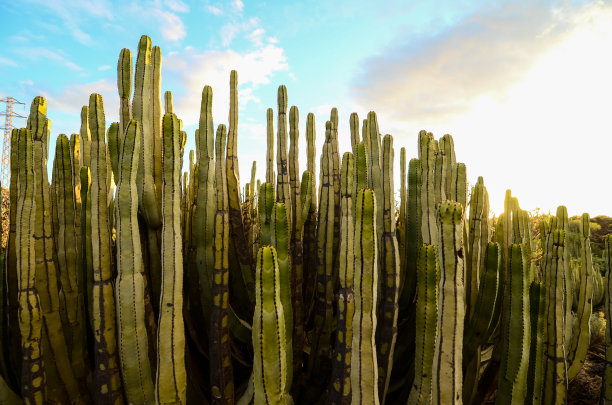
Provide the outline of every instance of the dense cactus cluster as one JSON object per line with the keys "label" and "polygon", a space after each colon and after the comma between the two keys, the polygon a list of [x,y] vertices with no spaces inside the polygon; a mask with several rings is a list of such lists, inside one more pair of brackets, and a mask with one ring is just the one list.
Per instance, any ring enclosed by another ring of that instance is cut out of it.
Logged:
{"label": "dense cactus cluster", "polygon": [[[503,214],[491,220],[487,191],[481,176],[468,193],[465,164],[457,162],[452,136],[418,133],[418,157],[408,161],[401,147],[399,201],[395,201],[393,137],[380,132],[376,114],[371,111],[361,123],[356,113],[350,115],[351,150],[339,156],[338,110],[333,109],[327,122],[316,181],[315,116],[306,115],[307,170],[299,170],[299,110],[288,104],[287,88],[279,86],[276,123],[272,108],[267,111],[267,144],[265,182],[257,179],[255,162],[248,183],[241,186],[238,159],[238,75],[231,71],[228,126],[213,127],[211,86],[203,87],[195,151],[189,152],[189,171],[181,175],[187,134],[174,110],[171,92],[161,93],[161,51],[145,36],[141,37],[134,70],[130,50],[122,49],[118,64],[119,122],[106,125],[103,98],[94,93],[82,110],[79,134],[57,136],[51,183],[46,170],[51,127],[44,98],[34,98],[26,128],[13,131],[11,142],[10,231],[0,279],[0,404],[253,404],[482,404],[496,394],[497,404],[565,404],[568,384],[582,368],[590,340],[589,322],[593,306],[605,302],[606,318],[610,319],[610,281],[592,268],[589,215],[582,215],[577,253],[572,254],[566,240],[569,220],[564,206],[534,234],[528,214],[508,190]],[[612,403],[612,350],[608,349],[602,401]],[[612,270],[612,237],[607,237],[606,264]],[[612,325],[608,323],[605,341],[612,347]]]}

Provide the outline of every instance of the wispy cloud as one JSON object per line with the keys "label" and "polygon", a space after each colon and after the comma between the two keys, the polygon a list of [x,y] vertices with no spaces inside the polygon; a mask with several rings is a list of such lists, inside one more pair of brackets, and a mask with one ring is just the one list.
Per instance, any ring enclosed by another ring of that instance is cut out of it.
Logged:
{"label": "wispy cloud", "polygon": [[48,60],[52,61],[69,69],[75,71],[83,71],[83,68],[78,65],[67,58],[58,52],[53,51],[49,49],[40,47],[33,47],[29,48],[20,48],[15,51],[25,58],[33,61],[44,60]]}
{"label": "wispy cloud", "polygon": [[244,5],[242,1],[240,0],[235,0],[233,1],[232,2],[232,6],[235,11],[240,12],[243,10]]}
{"label": "wispy cloud", "polygon": [[207,11],[216,16],[222,15],[223,13],[223,11],[219,8],[215,6],[209,5],[207,5],[206,8]]}
{"label": "wispy cloud", "polygon": [[168,74],[176,76],[185,90],[184,94],[175,97],[175,109],[186,125],[198,123],[202,88],[206,85],[210,85],[214,92],[213,114],[217,117],[226,117],[229,100],[229,73],[233,68],[239,72],[239,99],[240,107],[244,108],[247,103],[260,101],[253,93],[257,86],[269,83],[271,78],[276,72],[289,69],[283,49],[273,44],[269,44],[241,53],[231,50],[220,51],[216,50],[198,51],[192,48],[186,49],[179,53],[169,54],[164,61]]}
{"label": "wispy cloud", "polygon": [[85,31],[86,24],[83,17],[94,17],[109,20],[113,18],[112,8],[106,0],[55,0],[51,1],[43,0],[27,0],[31,3],[50,12],[61,20],[63,25],[77,41],[86,45],[91,44],[91,37],[89,33]]}
{"label": "wispy cloud", "polygon": [[528,3],[505,2],[500,5],[489,6],[484,10],[468,17],[443,34],[420,43],[413,38],[398,39],[380,55],[366,60],[363,72],[354,82],[352,93],[362,105],[385,112],[388,118],[401,121],[408,119],[429,122],[443,119],[468,111],[477,98],[488,95],[497,98],[504,98],[508,89],[521,80],[543,55],[568,37],[592,7],[604,7],[603,2],[597,2],[586,7],[573,5],[555,7],[546,2]]}
{"label": "wispy cloud", "polygon": [[103,65],[98,67],[98,71],[104,71],[112,69],[110,65]]}
{"label": "wispy cloud", "polygon": [[164,2],[167,7],[174,12],[183,13],[189,12],[189,6],[184,3],[183,1],[179,0],[165,0]]}
{"label": "wispy cloud", "polygon": [[114,81],[108,79],[104,79],[95,82],[78,84],[68,86],[57,92],[41,91],[41,93],[47,100],[48,105],[55,110],[67,113],[79,113],[83,105],[87,105],[89,101],[89,96],[93,93],[97,93],[101,95],[103,99],[106,118],[107,123],[118,119],[119,104],[116,85]]}
{"label": "wispy cloud", "polygon": [[0,65],[13,66],[13,67],[17,66],[17,63],[12,60],[8,58],[2,57],[0,55]]}

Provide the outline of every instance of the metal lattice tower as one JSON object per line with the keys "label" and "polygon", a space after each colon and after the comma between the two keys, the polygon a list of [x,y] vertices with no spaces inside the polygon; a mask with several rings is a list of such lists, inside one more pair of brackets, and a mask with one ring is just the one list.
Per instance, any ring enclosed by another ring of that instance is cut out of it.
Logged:
{"label": "metal lattice tower", "polygon": [[6,103],[6,113],[0,113],[0,116],[5,116],[5,122],[4,127],[0,127],[0,130],[3,130],[2,139],[2,151],[0,163],[0,180],[1,184],[4,188],[8,188],[10,183],[10,141],[13,124],[13,118],[27,118],[24,116],[14,112],[14,105],[26,105],[23,103],[18,101],[11,97],[0,99],[0,103]]}

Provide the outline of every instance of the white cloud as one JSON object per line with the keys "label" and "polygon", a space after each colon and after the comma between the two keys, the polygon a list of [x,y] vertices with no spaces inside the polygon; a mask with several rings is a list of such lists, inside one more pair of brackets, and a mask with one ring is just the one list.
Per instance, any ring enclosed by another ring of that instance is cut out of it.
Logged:
{"label": "white cloud", "polygon": [[103,18],[109,20],[113,19],[112,6],[105,0],[55,0],[51,1],[43,0],[27,0],[32,3],[37,7],[44,7],[53,13],[62,20],[63,27],[68,30],[77,41],[87,45],[92,42],[89,34],[82,29],[82,25],[87,26],[83,17],[87,16],[99,18]]}
{"label": "white cloud", "polygon": [[83,105],[88,105],[89,97],[92,93],[97,93],[101,95],[103,99],[106,118],[107,123],[118,120],[119,102],[116,84],[113,80],[104,79],[95,82],[78,84],[68,86],[58,92],[40,92],[46,98],[49,109],[57,110],[63,112],[76,114],[76,122],[80,122],[80,110]]}
{"label": "white cloud", "polygon": [[33,86],[34,84],[35,83],[31,80],[22,80],[24,81],[20,81],[21,86],[22,85],[29,86]]}
{"label": "white cloud", "polygon": [[110,65],[103,65],[98,67],[98,71],[104,71],[112,69]]}
{"label": "white cloud", "polygon": [[262,44],[262,39],[265,32],[265,30],[264,29],[259,27],[255,29],[246,36],[248,40],[252,42],[255,46],[261,46]]}
{"label": "white cloud", "polygon": [[[446,133],[452,134],[455,140],[457,159],[466,163],[471,185],[482,174],[489,192],[492,210],[497,214],[503,211],[504,191],[510,187],[524,209],[532,210],[536,208],[554,212],[557,205],[566,205],[571,216],[583,212],[611,215],[609,202],[612,198],[612,189],[601,186],[601,176],[609,159],[606,154],[612,147],[612,101],[609,96],[612,91],[612,54],[603,51],[612,41],[612,7],[601,1],[582,8],[561,8],[549,13],[535,12],[541,22],[523,25],[508,15],[506,24],[501,16],[486,19],[481,15],[478,36],[451,37],[444,47],[434,44],[431,49],[417,52],[419,56],[412,66],[407,58],[397,56],[390,63],[391,67],[369,68],[370,82],[360,86],[365,92],[359,102],[377,110],[381,132],[395,134],[397,157],[400,144],[406,145],[409,158],[416,156],[416,135],[421,128],[431,131],[438,137]],[[498,30],[506,34],[496,36]]]}
{"label": "white cloud", "polygon": [[159,22],[160,31],[162,35],[165,39],[176,41],[183,39],[186,35],[185,27],[181,19],[177,15],[170,12],[159,9],[152,9],[151,12]]}
{"label": "white cloud", "polygon": [[247,103],[259,101],[253,92],[258,85],[267,84],[274,73],[289,69],[283,49],[273,45],[267,45],[260,48],[250,50],[244,53],[239,53],[233,50],[218,51],[214,50],[199,52],[192,49],[170,55],[165,58],[165,68],[168,73],[177,75],[185,91],[182,96],[175,95],[175,109],[180,118],[184,120],[186,126],[198,123],[201,99],[201,92],[205,85],[210,85],[213,89],[213,116],[217,119],[226,120],[229,101],[229,74],[232,69],[237,70],[239,83],[239,99],[240,107],[244,108]]}
{"label": "white cloud", "polygon": [[207,5],[206,8],[207,11],[216,16],[218,16],[223,14],[223,11],[217,7],[211,5]]}
{"label": "white cloud", "polygon": [[234,0],[232,3],[232,7],[233,7],[235,11],[240,12],[243,10],[244,5],[242,1],[240,0]]}
{"label": "white cloud", "polygon": [[16,67],[17,65],[17,63],[12,60],[8,58],[2,57],[0,55],[0,65],[3,65]]}
{"label": "white cloud", "polygon": [[189,6],[186,5],[183,1],[179,0],[165,0],[164,3],[169,9],[175,12],[177,12],[184,13],[189,12]]}

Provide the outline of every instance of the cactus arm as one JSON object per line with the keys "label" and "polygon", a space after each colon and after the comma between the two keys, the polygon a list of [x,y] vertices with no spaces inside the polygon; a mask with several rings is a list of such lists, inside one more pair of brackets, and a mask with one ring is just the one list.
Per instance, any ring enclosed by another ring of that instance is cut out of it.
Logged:
{"label": "cactus arm", "polygon": [[410,160],[408,170],[408,192],[406,208],[405,235],[406,246],[404,278],[402,292],[399,303],[402,310],[406,310],[411,306],[416,290],[417,268],[417,260],[422,238],[421,223],[422,219],[421,214],[421,171],[419,159],[414,158]]}
{"label": "cactus arm", "polygon": [[162,282],[159,317],[158,322],[158,350],[156,382],[155,387],[157,404],[184,404],[186,400],[186,373],[184,356],[185,342],[183,311],[183,272],[182,249],[180,223],[180,175],[181,171],[180,154],[179,124],[175,114],[165,114],[163,121],[163,163],[162,214],[163,219],[162,236]]}
{"label": "cactus arm", "polygon": [[351,360],[351,372],[352,404],[379,404],[378,383],[378,371],[376,353],[375,337],[376,323],[377,283],[378,279],[377,260],[378,251],[376,229],[376,215],[377,211],[375,192],[370,189],[361,189],[358,196],[355,227],[355,262],[353,283],[354,287],[355,310],[352,323],[353,329]]}
{"label": "cactus arm", "polygon": [[440,276],[437,249],[435,245],[423,245],[419,248],[417,258],[416,281],[420,294],[417,295],[416,304],[416,312],[415,371],[414,383],[410,392],[408,402],[410,404],[430,404],[432,393],[432,371],[434,355],[438,331],[438,304],[439,292],[438,287]]}
{"label": "cactus arm", "polygon": [[112,174],[116,183],[118,180],[119,174],[118,170],[119,164],[119,156],[121,148],[120,124],[115,122],[109,126],[108,133],[108,137],[107,142],[109,159],[111,164]]}
{"label": "cactus arm", "polygon": [[370,143],[369,154],[370,159],[369,163],[370,165],[369,174],[372,187],[376,195],[377,205],[377,234],[380,240],[383,233],[383,216],[382,214],[383,208],[382,165],[381,137],[379,131],[376,113],[372,111],[368,113],[368,123]]}
{"label": "cactus arm", "polygon": [[213,404],[234,404],[234,386],[228,322],[229,302],[229,234],[228,199],[224,150],[225,142],[225,127],[221,124],[217,131],[215,176],[217,186],[216,191],[216,208],[213,247],[214,266],[213,271],[210,340],[211,380],[212,400]]}
{"label": "cactus arm", "polygon": [[153,182],[155,189],[157,202],[161,206],[160,201],[162,186],[162,151],[163,147],[162,130],[162,114],[163,116],[162,105],[161,74],[162,68],[162,54],[159,46],[153,46],[151,53],[151,96],[151,115],[153,144],[152,157],[152,170]]}
{"label": "cactus arm", "polygon": [[433,402],[446,404],[460,403],[462,396],[462,354],[464,323],[464,302],[462,233],[463,211],[461,204],[450,201],[443,201],[440,206],[438,216],[438,221],[440,229],[438,244],[440,248],[440,302],[438,320],[439,337],[434,355],[433,376],[432,380]]}

